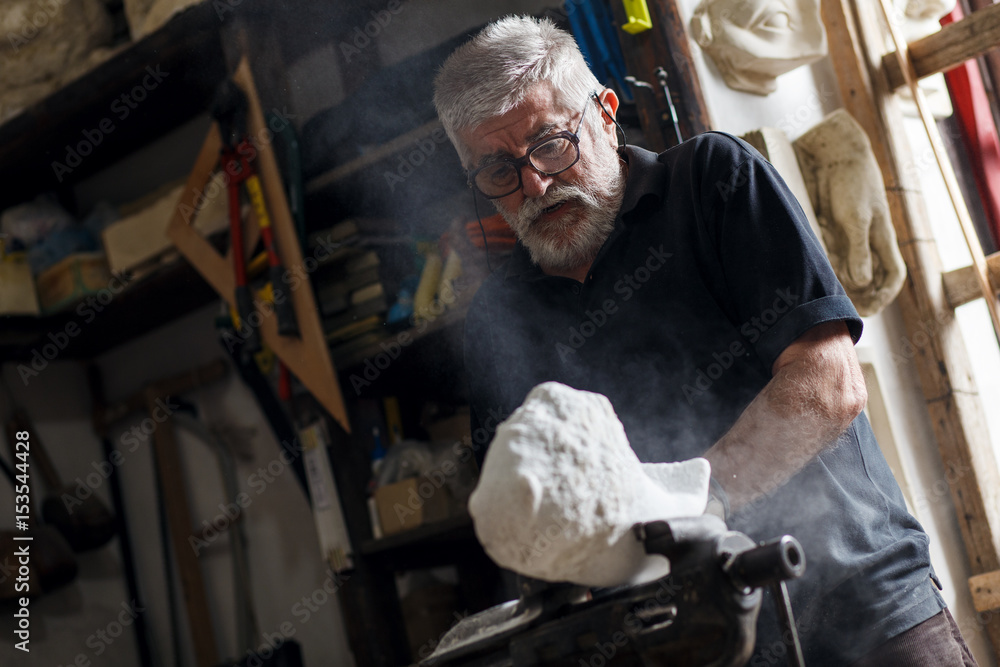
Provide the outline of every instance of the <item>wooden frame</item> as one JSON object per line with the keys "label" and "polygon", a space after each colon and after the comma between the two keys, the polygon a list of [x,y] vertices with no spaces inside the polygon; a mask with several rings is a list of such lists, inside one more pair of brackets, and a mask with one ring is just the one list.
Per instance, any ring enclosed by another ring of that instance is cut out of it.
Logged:
{"label": "wooden frame", "polygon": [[[917,370],[944,466],[951,474],[951,492],[972,573],[995,580],[1000,564],[1000,480],[980,398],[973,379],[971,363],[946,292],[940,257],[931,231],[922,192],[913,173],[904,167],[912,162],[912,153],[885,60],[885,33],[874,5],[866,0],[822,0],[822,11],[829,38],[831,60],[835,68],[844,105],[868,134],[885,183],[891,216],[909,275],[898,299],[910,342],[927,341],[914,347],[913,362]],[[981,621],[996,651],[1000,655],[1000,615],[992,614]],[[984,597],[973,584],[983,580],[973,576],[969,583],[978,610]],[[972,275],[979,286],[980,275]],[[1000,41],[994,30],[994,44]]]}
{"label": "wooden frame", "polygon": [[[276,317],[264,317],[259,328],[263,340],[300,380],[349,434],[350,428],[345,403],[323,332],[309,280],[300,278],[300,287],[286,290],[292,301],[302,338],[285,337],[278,334]],[[217,124],[213,123],[195,163],[169,225],[167,233],[179,250],[213,288],[231,307],[235,308],[235,281],[231,251],[222,256],[190,225],[200,196],[209,183],[219,160],[221,141]],[[271,142],[261,140],[253,142],[258,153],[257,162],[269,210],[273,219],[272,227],[283,266],[290,270],[301,269],[304,264]],[[251,137],[260,138],[271,136],[264,120],[249,65],[244,58],[233,77],[248,97],[248,130]],[[260,237],[260,230],[253,212],[243,234],[248,249],[253,249]]]}

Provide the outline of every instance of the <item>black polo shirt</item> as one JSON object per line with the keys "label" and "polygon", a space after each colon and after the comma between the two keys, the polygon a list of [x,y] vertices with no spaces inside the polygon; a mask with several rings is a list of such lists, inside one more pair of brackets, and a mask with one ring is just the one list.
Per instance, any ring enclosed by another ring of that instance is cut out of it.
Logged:
{"label": "black polo shirt", "polygon": [[[629,146],[625,153],[629,168],[625,197],[613,231],[601,249],[584,283],[543,274],[519,244],[508,262],[487,279],[475,297],[466,322],[465,353],[473,415],[473,438],[481,458],[498,421],[517,408],[534,385],[552,380],[609,397],[641,461],[678,461],[700,456],[725,433],[771,377],[771,367],[782,351],[808,328],[827,321],[844,321],[856,343],[863,324],[834,274],[799,205],[772,166],[747,144],[729,135],[711,131],[659,155]],[[732,516],[729,525],[760,540],[791,533],[803,543],[808,563],[805,576],[789,585],[808,665],[846,665],[878,644],[939,612],[945,605],[930,583],[928,537],[908,511],[864,414],[833,444],[782,488]],[[766,599],[758,629],[758,649],[750,665],[784,664],[784,653],[772,604]]]}

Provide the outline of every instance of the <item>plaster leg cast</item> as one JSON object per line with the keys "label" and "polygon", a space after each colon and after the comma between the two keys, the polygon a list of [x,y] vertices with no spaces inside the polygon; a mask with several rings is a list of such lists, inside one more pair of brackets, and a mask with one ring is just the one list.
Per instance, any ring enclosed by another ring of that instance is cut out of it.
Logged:
{"label": "plaster leg cast", "polygon": [[565,581],[590,586],[609,586],[650,581],[669,574],[669,563],[660,556],[647,556],[631,530],[634,523],[701,515],[707,504],[710,467],[707,460],[699,458],[676,463],[643,464],[638,460],[608,399],[600,394],[576,390],[552,381],[534,387],[524,402],[498,429],[486,456],[479,484],[468,502],[477,535],[485,550],[499,565],[530,577],[554,582]]}

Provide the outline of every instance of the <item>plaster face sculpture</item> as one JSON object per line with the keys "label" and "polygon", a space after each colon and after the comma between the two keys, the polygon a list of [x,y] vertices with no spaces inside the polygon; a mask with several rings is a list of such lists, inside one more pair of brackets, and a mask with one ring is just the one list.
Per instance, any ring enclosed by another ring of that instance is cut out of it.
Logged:
{"label": "plaster face sculpture", "polygon": [[500,425],[488,451],[478,485],[468,503],[478,539],[495,563],[524,575],[553,582],[565,581],[588,586],[605,586],[652,581],[669,573],[669,563],[661,556],[648,556],[632,530],[634,523],[701,515],[706,508],[710,470],[708,461],[699,458],[677,463],[640,464],[608,399],[604,395],[576,390],[553,381],[536,386],[519,409]]}
{"label": "plaster face sculpture", "polygon": [[827,54],[826,36],[819,12],[819,0],[703,0],[696,9],[691,20],[691,35],[712,59],[729,87],[766,96],[776,89],[776,77],[798,67],[815,61]]}
{"label": "plaster face sculpture", "polygon": [[867,136],[854,119],[844,109],[838,109],[793,143],[799,163],[833,268],[859,313],[865,317],[876,314],[892,301],[899,292],[905,279],[905,265],[898,248],[881,175]]}

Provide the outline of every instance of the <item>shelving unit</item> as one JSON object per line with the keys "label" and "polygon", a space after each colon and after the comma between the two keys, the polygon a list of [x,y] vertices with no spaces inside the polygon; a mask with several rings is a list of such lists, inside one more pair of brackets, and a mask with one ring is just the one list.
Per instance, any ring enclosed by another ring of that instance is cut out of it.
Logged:
{"label": "shelving unit", "polygon": [[[5,185],[0,191],[0,210],[29,199],[44,191],[62,190],[101,170],[204,111],[217,85],[227,75],[220,33],[223,25],[209,2],[190,7],[154,33],[130,45],[89,72],[0,125],[0,181]],[[53,162],[66,163],[67,147],[76,148],[82,142],[92,144],[91,154],[82,157],[79,165],[57,175]],[[145,77],[148,83],[147,98],[133,109],[118,100],[136,86],[141,86]],[[111,132],[99,132],[103,120],[114,125]],[[99,143],[89,140],[84,131],[100,134]]]}
{"label": "shelving unit", "polygon": [[[193,6],[144,39],[128,46],[82,77],[0,125],[0,174],[6,187],[0,190],[0,210],[53,190],[67,208],[74,209],[73,187],[204,112],[236,51],[250,43],[262,45],[252,66],[264,72],[280,71],[282,57],[292,57],[329,38],[314,31],[286,47],[272,42],[295,32],[288,24],[278,27],[270,42],[258,34],[272,25],[267,2],[247,0],[220,18],[211,2]],[[490,604],[497,571],[477,542],[467,513],[378,540],[372,539],[365,496],[370,464],[363,440],[340,431],[329,449],[335,476],[356,559],[356,569],[339,593],[357,664],[399,665],[408,652],[395,582],[396,572],[452,564],[458,568],[465,600],[475,610]],[[49,335],[76,321],[81,330],[58,355],[59,359],[90,359],[215,301],[219,297],[187,262],[180,258],[132,282],[89,323],[74,309],[44,317],[0,317],[0,358],[28,362],[49,340]],[[408,342],[362,397],[392,395],[453,403],[465,402],[461,348],[463,323],[470,293],[428,324],[407,330]],[[384,172],[417,143],[441,130],[434,120],[409,129],[341,165],[307,176],[306,211],[309,219],[329,221],[329,210],[345,216],[342,195],[366,184],[380,185]],[[466,190],[449,144],[435,143],[436,158],[447,166],[438,170],[425,169],[405,186],[449,181],[452,190]],[[58,174],[53,166],[107,118],[115,126],[71,172]],[[345,395],[352,401],[350,377],[385,349],[377,343],[333,360]],[[150,67],[163,79],[145,101],[121,119],[111,107],[113,102],[150,75]],[[286,91],[281,80],[258,76],[270,85],[260,94],[266,108]],[[430,239],[440,234],[446,221],[431,212],[419,232]],[[356,21],[371,20],[361,5],[336,9]],[[305,2],[295,20],[307,23],[319,10]],[[448,205],[432,192],[424,198],[444,211]],[[413,234],[415,227],[411,219],[402,223],[401,235]],[[387,188],[373,195],[384,200],[392,193]],[[404,187],[393,194],[401,199],[408,196]],[[395,341],[401,332],[392,332],[386,341]]]}
{"label": "shelving unit", "polygon": [[48,333],[62,332],[74,323],[79,327],[79,334],[68,339],[68,345],[58,353],[58,359],[87,359],[92,358],[214,301],[218,296],[187,262],[179,261],[164,267],[129,285],[98,313],[89,321],[90,315],[82,315],[74,309],[43,317],[21,316],[5,316],[0,319],[0,358],[30,362],[38,351],[51,342]]}
{"label": "shelving unit", "polygon": [[[70,188],[204,112],[218,83],[227,75],[221,37],[222,25],[209,3],[190,7],[143,40],[132,43],[98,66],[0,125],[0,211],[49,191],[57,193],[65,206],[74,208]],[[44,317],[6,316],[0,319],[0,356],[12,360],[30,360],[36,351],[49,342],[48,333],[62,331],[73,321],[82,329],[59,354],[60,359],[91,358],[211,302],[216,296],[187,262],[180,261],[160,268],[128,285],[91,322],[73,309]],[[148,98],[133,109],[115,102],[145,79],[156,87],[147,91]],[[53,167],[55,161],[65,165],[68,149],[76,150],[83,141],[93,148],[69,173]],[[102,124],[114,126],[112,132],[99,132],[99,144],[92,141]]]}

